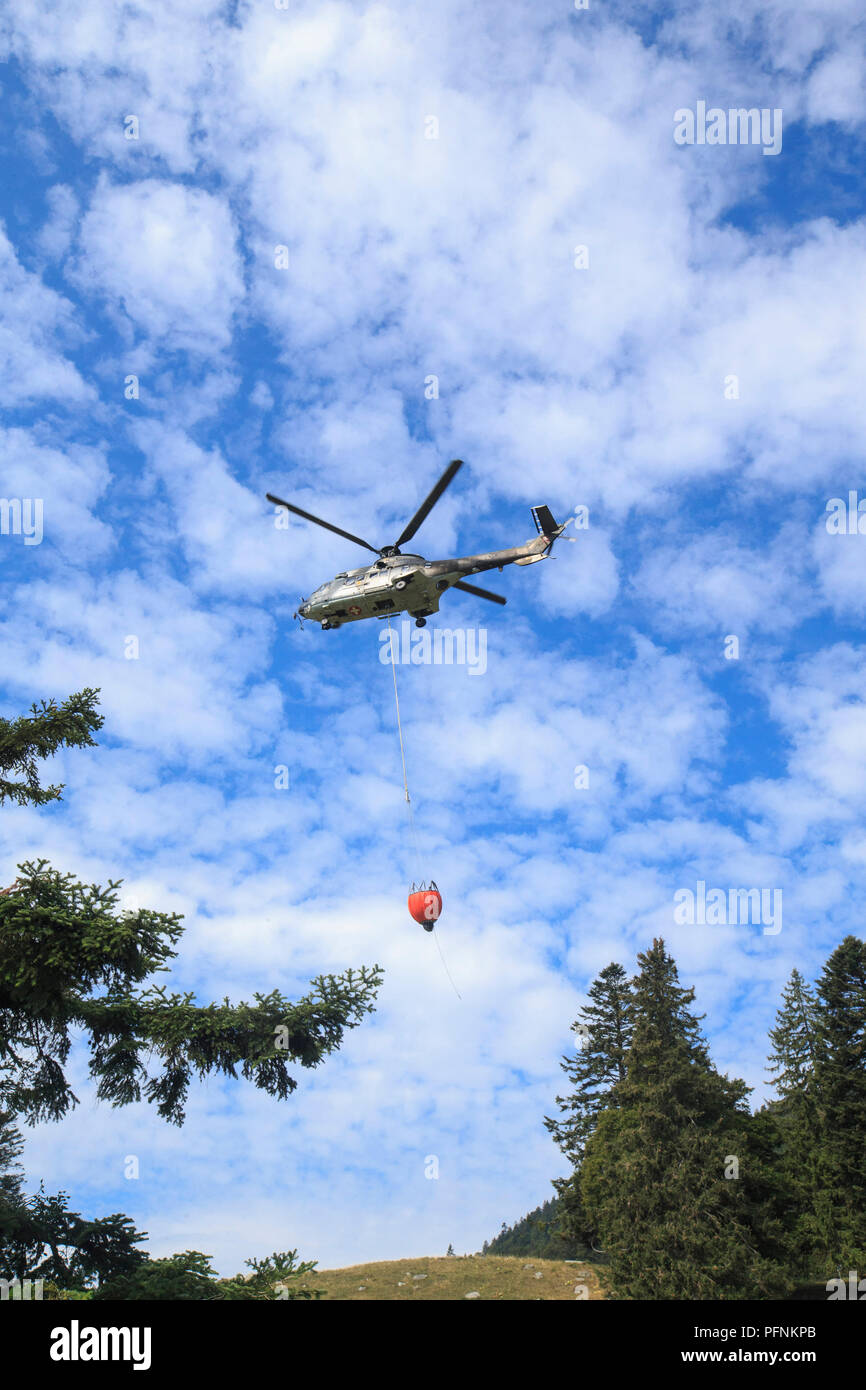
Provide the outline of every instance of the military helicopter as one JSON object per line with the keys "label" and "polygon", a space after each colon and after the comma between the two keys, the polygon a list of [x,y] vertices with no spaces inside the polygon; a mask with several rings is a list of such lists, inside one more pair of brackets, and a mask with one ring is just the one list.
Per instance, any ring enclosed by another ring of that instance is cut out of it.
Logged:
{"label": "military helicopter", "polygon": [[567,524],[558,525],[546,505],[530,508],[538,534],[520,546],[479,554],[429,562],[419,555],[401,552],[400,547],[412,538],[463,465],[459,458],[451,462],[394,544],[378,548],[364,540],[268,492],[268,501],[347,539],[377,555],[377,560],[359,569],[345,571],[318,587],[308,599],[302,599],[294,617],[320,622],[322,630],[335,629],[346,623],[372,617],[383,619],[400,612],[409,612],[418,628],[425,626],[428,617],[439,611],[440,596],[451,587],[504,606],[505,597],[466,582],[464,577],[492,569],[502,570],[505,564],[530,565],[546,558]]}

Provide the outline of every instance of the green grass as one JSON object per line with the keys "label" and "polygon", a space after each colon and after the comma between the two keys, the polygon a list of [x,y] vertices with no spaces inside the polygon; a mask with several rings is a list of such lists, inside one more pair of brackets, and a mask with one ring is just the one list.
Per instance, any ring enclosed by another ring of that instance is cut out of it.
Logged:
{"label": "green grass", "polygon": [[[462,1300],[471,1291],[479,1292],[480,1301],[576,1301],[575,1286],[586,1285],[590,1301],[604,1298],[594,1266],[584,1263],[568,1264],[560,1260],[507,1256],[453,1257],[422,1257],[417,1259],[371,1263],[331,1270],[317,1270],[309,1279],[307,1287],[325,1290],[326,1298],[334,1300],[377,1301],[387,1300],[410,1301]],[[420,1280],[413,1275],[425,1275]]]}

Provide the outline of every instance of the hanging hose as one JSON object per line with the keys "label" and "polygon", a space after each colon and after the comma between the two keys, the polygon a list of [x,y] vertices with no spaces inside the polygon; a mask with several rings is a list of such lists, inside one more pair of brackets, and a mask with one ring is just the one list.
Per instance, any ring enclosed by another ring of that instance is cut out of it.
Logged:
{"label": "hanging hose", "polygon": [[[421,861],[413,810],[409,790],[397,684],[393,636],[389,617],[387,618],[397,721],[401,758],[405,798],[407,806],[415,859],[417,878],[421,879]],[[437,934],[434,930],[433,934],[444,970],[458,998],[463,999],[447,967]]]}

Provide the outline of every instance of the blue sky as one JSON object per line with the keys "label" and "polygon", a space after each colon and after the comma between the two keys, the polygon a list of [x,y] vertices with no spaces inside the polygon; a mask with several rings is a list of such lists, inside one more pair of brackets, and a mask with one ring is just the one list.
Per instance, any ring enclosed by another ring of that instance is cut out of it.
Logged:
{"label": "blue sky", "polygon": [[[386,972],[377,1012],[284,1104],[218,1080],[194,1088],[181,1132],[141,1108],[97,1107],[78,1053],[81,1105],[63,1124],[27,1132],[27,1171],[92,1213],[125,1210],[150,1234],[153,1253],[203,1248],[224,1273],[278,1246],[331,1265],[480,1247],[485,1238],[547,1197],[562,1164],[545,1130],[573,1020],[596,973],[664,936],[698,999],[716,1062],[766,1095],[766,1033],[792,967],[812,976],[845,932],[863,930],[866,538],[827,532],[827,500],[863,486],[865,272],[863,27],[856,3],[752,4],[722,16],[713,4],[472,7],[330,3],[40,5],[10,0],[0,26],[3,157],[0,263],[4,499],[43,499],[43,542],[1,535],[0,714],[98,684],[107,721],[98,749],[57,759],[63,804],[0,819],[0,881],[37,854],[89,881],[123,877],[123,904],[184,912],[187,928],[172,979],[205,999],[303,990],[312,975],[380,961]],[[506,609],[451,593],[436,624],[486,631],[487,667],[400,666],[400,697],[423,866],[445,894],[439,938],[462,998],[455,997],[430,938],[407,917],[404,894],[413,875],[390,680],[373,623],[327,633],[291,622],[299,596],[364,556],[339,538],[299,522],[280,530],[263,494],[270,489],[379,544],[393,539],[452,456],[467,465],[416,538],[428,558],[518,543],[533,533],[528,507],[544,501],[561,520],[586,505],[591,523],[544,564],[491,577]],[[675,924],[674,893],[697,884],[782,890],[783,929]],[[674,112],[698,104],[783,111],[783,148],[675,144]]]}

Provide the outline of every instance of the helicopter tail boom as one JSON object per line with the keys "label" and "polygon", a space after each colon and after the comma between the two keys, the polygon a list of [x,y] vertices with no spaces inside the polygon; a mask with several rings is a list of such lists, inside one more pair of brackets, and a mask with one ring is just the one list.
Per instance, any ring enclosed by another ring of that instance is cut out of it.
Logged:
{"label": "helicopter tail boom", "polygon": [[[563,532],[566,528],[567,523],[558,524],[547,505],[532,506],[531,511],[538,534],[538,539],[533,542],[527,542],[527,546],[533,548],[534,552],[525,555],[515,561],[517,565],[523,566],[535,563],[546,558],[550,554],[554,542]],[[539,540],[544,543],[539,546]]]}
{"label": "helicopter tail boom", "polygon": [[531,508],[539,534],[522,545],[496,551],[439,561],[427,562],[423,567],[423,573],[428,577],[451,575],[467,576],[514,563],[520,565],[536,563],[549,555],[554,542],[566,528],[567,523],[558,524],[546,506]]}

